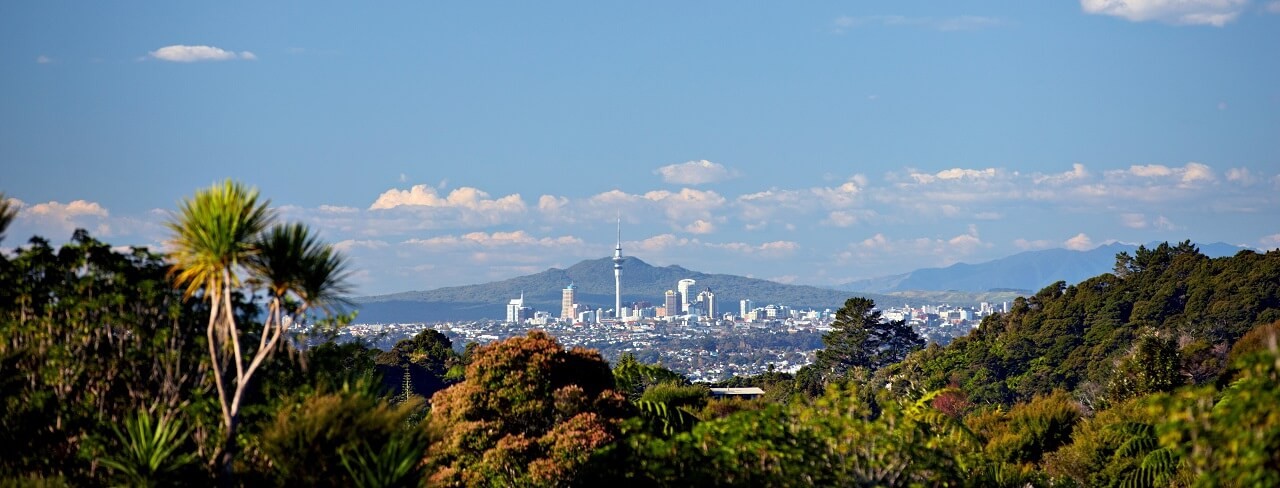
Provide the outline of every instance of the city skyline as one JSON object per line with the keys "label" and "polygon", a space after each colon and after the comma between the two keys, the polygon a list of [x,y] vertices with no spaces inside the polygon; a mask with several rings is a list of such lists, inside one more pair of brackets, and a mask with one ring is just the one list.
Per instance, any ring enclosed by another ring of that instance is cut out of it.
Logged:
{"label": "city skyline", "polygon": [[[1112,9],[1098,2],[900,2],[873,6],[821,1],[802,5],[660,4],[448,5],[390,2],[375,9],[348,5],[140,2],[127,4],[7,3],[0,11],[0,158],[6,169],[1,189],[21,209],[2,245],[9,250],[37,234],[60,244],[79,226],[112,245],[164,248],[166,220],[182,198],[229,177],[257,187],[285,219],[306,222],[351,258],[354,294],[369,295],[489,282],[605,256],[612,247],[655,264],[821,286],[1050,248],[1091,249],[1108,242],[1197,241],[1274,249],[1280,240],[1280,64],[1269,46],[1280,45],[1280,2],[1258,0],[1161,2],[1134,0]],[[627,226],[628,241],[607,242],[608,225]]]}

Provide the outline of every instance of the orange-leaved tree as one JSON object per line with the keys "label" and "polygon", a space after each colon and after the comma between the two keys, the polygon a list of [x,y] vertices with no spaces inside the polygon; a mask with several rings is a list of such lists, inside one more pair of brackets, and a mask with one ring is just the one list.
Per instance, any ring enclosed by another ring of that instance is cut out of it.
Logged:
{"label": "orange-leaved tree", "polygon": [[545,332],[535,331],[524,337],[512,338],[477,348],[466,371],[465,380],[433,395],[429,424],[434,440],[428,452],[432,484],[479,486],[541,486],[571,484],[589,474],[593,453],[618,440],[620,422],[631,413],[623,395],[616,390],[612,370],[596,351],[577,348],[566,350]]}

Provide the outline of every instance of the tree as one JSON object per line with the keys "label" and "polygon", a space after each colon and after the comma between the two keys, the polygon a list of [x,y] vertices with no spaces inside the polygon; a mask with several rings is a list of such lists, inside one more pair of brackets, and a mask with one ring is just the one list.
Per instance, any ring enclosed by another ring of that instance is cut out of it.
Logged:
{"label": "tree", "polygon": [[452,349],[452,341],[442,333],[433,329],[426,329],[412,338],[399,340],[390,350],[378,354],[375,360],[379,372],[383,377],[384,385],[395,392],[395,396],[405,398],[416,395],[427,398],[452,383],[463,374],[462,357]]}
{"label": "tree", "polygon": [[10,199],[2,192],[0,192],[0,240],[2,242],[5,236],[5,232],[12,221],[16,217],[17,209]]}
{"label": "tree", "polygon": [[436,436],[427,457],[434,470],[431,484],[481,486],[541,486],[573,484],[588,474],[594,452],[616,441],[621,421],[631,413],[623,395],[616,391],[612,372],[597,352],[578,348],[565,350],[545,332],[535,331],[524,337],[515,337],[478,348],[466,370],[465,380],[433,395],[427,428]]}
{"label": "tree", "polygon": [[902,321],[884,321],[873,300],[856,297],[848,299],[836,313],[836,317],[832,324],[832,330],[823,336],[825,349],[818,351],[816,360],[819,370],[827,379],[844,376],[850,369],[860,367],[872,371],[900,361],[911,352],[924,346],[924,340]]}
{"label": "tree", "polygon": [[[169,266],[161,256],[140,248],[121,252],[77,229],[68,243],[56,249],[37,236],[10,257],[0,256],[0,380],[0,478],[21,474],[57,474],[77,485],[103,484],[104,472],[89,463],[106,453],[122,451],[109,426],[120,426],[143,410],[166,423],[213,401],[207,394],[207,365],[199,361],[204,347],[195,340],[203,321],[195,305],[183,301],[168,279]],[[192,440],[198,444],[205,436],[207,423],[193,422]]]}
{"label": "tree", "polygon": [[[342,257],[328,245],[320,243],[305,226],[298,224],[272,226],[275,216],[268,206],[269,202],[259,200],[257,190],[227,179],[224,183],[200,191],[180,205],[179,212],[168,225],[173,235],[171,241],[174,279],[188,298],[199,295],[210,303],[206,335],[224,426],[224,439],[220,461],[226,482],[230,482],[241,402],[255,372],[278,346],[284,330],[310,306],[326,307],[342,292],[345,275]],[[235,312],[232,306],[233,294],[245,291],[242,280],[247,276],[266,288],[269,302],[267,316],[258,335],[258,347],[251,351],[243,350]],[[300,305],[286,312],[295,299]]]}

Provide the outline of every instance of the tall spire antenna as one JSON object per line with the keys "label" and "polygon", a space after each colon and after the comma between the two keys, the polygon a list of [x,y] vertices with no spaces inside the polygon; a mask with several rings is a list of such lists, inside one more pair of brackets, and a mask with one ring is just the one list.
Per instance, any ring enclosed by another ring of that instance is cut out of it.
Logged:
{"label": "tall spire antenna", "polygon": [[621,308],[621,296],[620,277],[623,261],[620,237],[620,210],[617,217],[617,242],[614,256],[612,260],[614,264],[615,284],[615,318],[619,320],[623,320]]}

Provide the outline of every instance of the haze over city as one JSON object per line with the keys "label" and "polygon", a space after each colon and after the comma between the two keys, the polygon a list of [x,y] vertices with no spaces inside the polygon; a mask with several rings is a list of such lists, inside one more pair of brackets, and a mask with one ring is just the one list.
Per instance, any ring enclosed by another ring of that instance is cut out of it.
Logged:
{"label": "haze over city", "polygon": [[284,217],[309,223],[350,256],[357,293],[372,294],[492,281],[612,255],[620,214],[623,252],[651,263],[797,283],[824,285],[1053,247],[1086,250],[1108,242],[1218,241],[1266,250],[1280,245],[1280,61],[1280,1],[1104,1],[1075,2],[819,2],[758,7],[726,2],[627,5],[382,3],[378,9],[332,3],[100,4],[41,2],[0,4],[0,150],[6,194],[22,205],[3,245],[18,246],[35,233],[61,243],[79,226],[115,245],[165,246],[167,213],[194,190],[229,177],[259,187]]}

